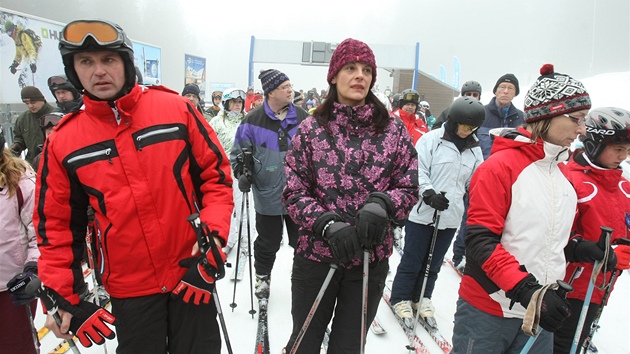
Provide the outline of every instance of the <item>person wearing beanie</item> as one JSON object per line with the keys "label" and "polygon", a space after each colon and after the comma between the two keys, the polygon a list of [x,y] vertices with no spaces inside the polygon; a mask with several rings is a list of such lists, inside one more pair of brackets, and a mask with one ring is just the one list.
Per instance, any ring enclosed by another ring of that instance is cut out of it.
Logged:
{"label": "person wearing beanie", "polygon": [[[261,93],[257,93],[253,95],[252,100],[252,108],[256,108],[262,106],[264,101],[264,98],[262,94]],[[295,105],[298,106],[300,105]]]}
{"label": "person wearing beanie", "polygon": [[512,74],[508,73],[500,77],[497,81],[493,89],[494,96],[486,106],[486,118],[482,127],[481,126],[477,133],[485,160],[489,157],[492,150],[493,141],[490,135],[490,130],[496,128],[516,128],[524,123],[523,116],[523,111],[519,110],[512,104],[512,100],[520,93],[519,83],[516,77]]}
{"label": "person wearing beanie", "polygon": [[[627,242],[627,213],[630,209],[630,182],[623,177],[620,165],[630,152],[630,112],[624,109],[613,107],[604,107],[591,110],[586,117],[586,133],[580,136],[580,140],[584,145],[583,149],[573,154],[570,160],[562,169],[568,179],[575,188],[579,201],[571,238],[565,250],[569,263],[566,270],[565,281],[570,281],[571,276],[578,268],[582,269],[581,275],[576,277],[572,283],[574,290],[567,295],[572,315],[554,335],[554,354],[569,354],[579,324],[580,314],[585,301],[594,266],[594,261],[599,260],[607,266],[596,275],[595,286],[592,292],[577,347],[579,350],[590,332],[594,321],[601,312],[606,304],[607,297],[614,288],[615,282],[622,271],[630,269],[630,246]],[[611,244],[616,245],[615,250],[609,249],[608,259],[604,260],[604,249],[598,246],[602,224],[612,229]],[[601,287],[607,284],[608,288]]]}
{"label": "person wearing beanie", "polygon": [[304,108],[308,111],[307,107],[306,109],[304,103],[304,98],[300,92],[296,91],[294,91],[294,99],[293,101],[294,105],[299,106]]}
{"label": "person wearing beanie", "polygon": [[18,116],[15,122],[13,130],[13,140],[10,149],[16,157],[26,150],[25,160],[32,164],[35,157],[38,153],[37,146],[44,143],[45,138],[44,134],[40,128],[40,120],[42,116],[53,111],[54,107],[47,103],[43,95],[39,89],[33,86],[24,86],[21,91],[21,98],[23,103],[27,106],[27,110]]}
{"label": "person wearing beanie", "polygon": [[48,78],[48,85],[49,89],[55,98],[56,100],[59,111],[65,114],[77,111],[83,104],[82,96],[79,92],[67,79],[66,75],[56,75]]}
{"label": "person wearing beanie", "polygon": [[185,85],[182,91],[181,95],[189,100],[193,105],[204,117],[208,123],[212,118],[212,116],[206,113],[200,105],[201,99],[200,95],[201,91],[197,85],[193,83],[190,83]]}
{"label": "person wearing beanie", "polygon": [[294,96],[291,83],[287,75],[275,69],[262,70],[259,76],[264,92],[264,100],[263,105],[249,111],[235,133],[234,144],[230,154],[230,159],[239,190],[244,193],[253,192],[257,235],[254,245],[254,265],[256,276],[256,285],[255,294],[261,300],[269,298],[270,288],[270,277],[283,236],[283,230],[286,225],[290,247],[297,247],[297,225],[292,217],[288,215],[281,200],[282,192],[286,184],[286,178],[283,167],[286,155],[291,146],[293,136],[296,132],[300,123],[308,116],[307,112],[292,103]]}
{"label": "person wearing beanie", "polygon": [[[574,261],[565,248],[572,233],[578,198],[572,184],[566,179],[558,165],[567,160],[571,143],[581,134],[586,133],[585,118],[590,108],[589,94],[581,83],[568,75],[555,72],[553,65],[545,64],[540,71],[541,75],[528,91],[525,101],[525,125],[517,128],[496,129],[492,155],[477,168],[470,182],[468,215],[466,233],[466,264],[459,290],[453,333],[453,353],[496,353],[519,352],[526,344],[534,331],[539,331],[530,353],[552,353],[554,334],[571,314],[570,306],[555,281],[565,279],[566,261]],[[596,260],[603,251],[590,253]],[[533,317],[538,316],[540,328]]]}
{"label": "person wearing beanie", "polygon": [[[367,324],[371,323],[376,314],[388,271],[393,239],[392,227],[402,225],[418,199],[418,164],[417,153],[402,121],[393,117],[371,89],[376,81],[376,60],[370,47],[362,41],[348,38],[338,45],[331,57],[327,78],[329,89],[327,98],[301,125],[293,139],[292,147],[287,154],[285,167],[287,182],[282,199],[289,214],[299,225],[299,238],[292,270],[292,310],[293,330],[286,347],[286,353],[291,352],[321,285],[329,272],[335,272],[310,325],[301,340],[297,353],[313,352],[313,348],[319,348],[328,323],[333,319],[328,347],[330,353],[359,353],[361,348],[362,290],[363,264],[369,263],[367,310]],[[337,264],[340,268],[331,271],[331,264]]]}
{"label": "person wearing beanie", "polygon": [[[137,85],[132,42],[120,25],[104,20],[82,19],[69,22],[60,32],[59,47],[68,80],[84,94],[84,108],[63,117],[44,145],[37,179],[33,218],[41,257],[38,262],[39,275],[47,293],[59,305],[60,327],[49,314],[45,325],[59,338],[71,340],[76,334],[84,348],[116,337],[118,353],[220,353],[222,344],[216,306],[212,296],[226,258],[221,249],[227,243],[233,206],[233,181],[228,159],[215,132],[191,102],[164,86],[141,86]],[[105,290],[111,295],[111,312],[101,303],[90,303],[80,296],[79,283],[83,283],[81,253],[88,228],[93,238],[96,258],[95,270],[99,270]],[[202,233],[208,236],[207,250],[196,237]],[[88,206],[93,206],[94,222],[89,223]],[[196,99],[200,92],[191,86],[182,92],[192,91]]]}

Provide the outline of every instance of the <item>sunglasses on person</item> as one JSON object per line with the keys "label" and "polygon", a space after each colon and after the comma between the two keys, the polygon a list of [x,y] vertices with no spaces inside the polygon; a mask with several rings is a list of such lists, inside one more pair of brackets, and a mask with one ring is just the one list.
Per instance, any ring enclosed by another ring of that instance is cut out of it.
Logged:
{"label": "sunglasses on person", "polygon": [[472,132],[476,131],[479,127],[478,126],[474,126],[466,124],[459,123],[459,125],[464,131],[468,132]]}
{"label": "sunglasses on person", "polygon": [[220,95],[215,95],[211,97],[214,99],[220,99],[223,97]]}
{"label": "sunglasses on person", "polygon": [[124,42],[123,32],[112,23],[101,20],[78,20],[70,23],[64,27],[60,41],[64,44],[81,47],[88,36],[92,37],[100,46],[119,45]]}

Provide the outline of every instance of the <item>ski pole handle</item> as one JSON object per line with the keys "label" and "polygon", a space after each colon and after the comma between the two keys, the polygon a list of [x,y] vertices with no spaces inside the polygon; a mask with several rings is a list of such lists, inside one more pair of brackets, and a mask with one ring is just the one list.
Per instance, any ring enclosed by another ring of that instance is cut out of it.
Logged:
{"label": "ski pole handle", "polygon": [[610,244],[611,236],[613,229],[609,227],[605,226],[600,226],[601,230],[600,239],[599,237],[598,246],[605,251]]}
{"label": "ski pole handle", "polygon": [[570,292],[574,291],[574,288],[568,283],[561,280],[557,280],[558,287],[557,291],[556,291],[559,296],[563,298],[566,298],[567,294]]}

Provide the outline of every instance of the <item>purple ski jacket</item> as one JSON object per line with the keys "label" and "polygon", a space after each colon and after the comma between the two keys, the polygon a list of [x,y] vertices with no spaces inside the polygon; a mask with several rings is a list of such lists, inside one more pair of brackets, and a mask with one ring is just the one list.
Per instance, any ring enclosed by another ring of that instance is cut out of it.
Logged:
{"label": "purple ski jacket", "polygon": [[[386,194],[392,202],[391,222],[401,225],[407,217],[411,209],[418,201],[418,166],[417,155],[408,132],[401,120],[393,117],[383,132],[378,135],[371,123],[374,106],[370,104],[353,107],[334,103],[334,118],[328,124],[330,134],[311,116],[302,122],[292,141],[292,149],[287,153],[285,167],[287,182],[283,195],[283,202],[290,216],[299,226],[299,238],[295,254],[314,261],[332,262],[331,249],[321,234],[313,233],[313,226],[324,213],[335,213],[351,225],[355,225],[356,212],[365,204],[370,193],[378,192]],[[393,240],[391,227],[385,239],[371,250],[371,261],[379,261],[391,256]],[[355,258],[351,263],[342,265],[348,269],[361,264],[361,259]]]}

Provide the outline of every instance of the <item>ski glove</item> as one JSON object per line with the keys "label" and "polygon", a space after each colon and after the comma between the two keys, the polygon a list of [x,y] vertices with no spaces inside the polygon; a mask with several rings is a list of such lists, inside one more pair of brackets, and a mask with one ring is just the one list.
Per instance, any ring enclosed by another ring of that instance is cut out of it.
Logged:
{"label": "ski glove", "polygon": [[245,193],[250,192],[252,183],[251,178],[244,174],[238,178],[238,187],[241,192]]}
{"label": "ski glove", "polygon": [[628,245],[618,245],[614,250],[614,255],[615,253],[617,259],[617,263],[616,268],[621,270],[625,270],[630,269],[630,246]]}
{"label": "ski glove", "polygon": [[19,65],[19,63],[15,61],[13,61],[13,62],[10,66],[9,68],[11,73],[14,74],[17,72],[17,68]]}
{"label": "ski glove", "polygon": [[30,281],[34,275],[37,275],[37,262],[26,262],[23,272],[20,273],[15,276],[7,283],[7,287],[9,291],[12,300],[15,305],[24,305],[29,303],[35,299],[35,296],[26,292],[26,286]]}
{"label": "ski glove", "polygon": [[370,248],[378,243],[382,243],[388,231],[390,224],[386,210],[378,202],[368,202],[358,212],[356,226],[361,243],[364,248]]}
{"label": "ski glove", "polygon": [[[173,291],[174,296],[182,294],[182,298],[184,302],[189,303],[192,301],[194,305],[198,305],[202,302],[207,305],[211,298],[215,285],[214,271],[218,269],[218,265],[211,252],[209,252],[205,255],[201,255],[197,257],[192,257],[184,259],[179,262],[179,267],[189,268],[179,283]],[[213,268],[210,275],[202,265],[203,257],[206,257],[210,266]],[[226,262],[226,256],[222,249],[218,248],[222,262]]]}
{"label": "ski glove", "polygon": [[[578,237],[570,241],[565,248],[565,255],[568,260],[574,262],[583,262],[592,263],[603,260],[606,251],[596,242],[588,241]],[[607,269],[612,270],[617,263],[617,257],[616,257],[612,247],[610,247],[607,265]]]}
{"label": "ski glove", "polygon": [[[541,307],[539,326],[552,333],[562,327],[563,323],[571,314],[570,309],[570,305],[565,297],[559,295],[557,290],[548,289],[544,294]],[[506,293],[506,296],[514,301],[518,302],[525,308],[527,308],[532,297],[536,291],[542,289],[542,284],[541,286],[532,274],[528,274],[525,278],[518,283],[514,288]]]}
{"label": "ski glove", "polygon": [[348,263],[361,255],[362,250],[358,234],[356,228],[344,222],[335,221],[326,228],[324,232],[324,238],[326,239],[330,246],[333,258],[340,263]]}
{"label": "ski glove", "polygon": [[437,194],[433,189],[427,189],[423,194],[423,200],[426,204],[439,211],[446,210],[449,206],[449,200],[445,196],[441,194]]}

